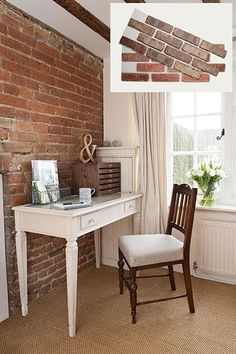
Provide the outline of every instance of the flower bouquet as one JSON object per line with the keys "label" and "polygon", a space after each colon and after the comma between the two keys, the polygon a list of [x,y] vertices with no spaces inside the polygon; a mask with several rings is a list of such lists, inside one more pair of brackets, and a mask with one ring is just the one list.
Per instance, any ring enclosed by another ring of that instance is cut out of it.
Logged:
{"label": "flower bouquet", "polygon": [[187,177],[191,180],[196,182],[200,191],[204,194],[200,202],[200,206],[212,206],[215,201],[214,197],[214,193],[221,179],[227,177],[227,175],[223,169],[221,164],[217,164],[210,161],[205,161],[198,164],[197,168],[190,169],[187,173]]}

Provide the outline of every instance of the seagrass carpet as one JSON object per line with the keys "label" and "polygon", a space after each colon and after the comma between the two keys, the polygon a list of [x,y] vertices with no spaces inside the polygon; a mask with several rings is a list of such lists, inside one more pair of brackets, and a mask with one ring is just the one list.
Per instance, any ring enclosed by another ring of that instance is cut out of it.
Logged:
{"label": "seagrass carpet", "polygon": [[[196,312],[190,315],[186,298],[142,306],[138,307],[137,324],[131,325],[128,290],[126,289],[123,296],[118,294],[117,269],[103,266],[101,269],[89,268],[78,274],[77,335],[73,338],[68,337],[66,286],[60,286],[52,292],[37,300],[29,305],[29,315],[24,318],[18,313],[0,324],[0,354],[35,354],[56,353],[101,354],[105,353],[130,354],[173,354],[178,353],[189,354],[194,353],[221,354],[236,353],[236,286],[193,278],[193,284]],[[157,279],[140,279],[138,283],[140,298],[151,298],[162,295],[167,296],[173,294],[170,288],[168,278],[161,278]],[[182,274],[176,273],[177,294],[181,294],[184,290],[183,285]]]}

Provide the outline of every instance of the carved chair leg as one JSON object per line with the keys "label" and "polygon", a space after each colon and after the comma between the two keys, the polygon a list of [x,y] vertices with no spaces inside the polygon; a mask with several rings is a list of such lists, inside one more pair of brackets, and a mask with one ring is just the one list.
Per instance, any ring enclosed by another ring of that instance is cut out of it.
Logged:
{"label": "carved chair leg", "polygon": [[190,312],[193,313],[195,312],[193,296],[191,281],[191,278],[189,264],[189,260],[184,260],[182,265],[183,267],[184,278],[187,295],[189,308]]}
{"label": "carved chair leg", "polygon": [[173,265],[169,265],[168,267],[170,280],[171,288],[173,291],[176,290],[175,280],[174,278]]}
{"label": "carved chair leg", "polygon": [[123,289],[124,273],[124,263],[123,256],[120,250],[119,251],[119,259],[118,263],[119,269],[119,280],[120,294],[123,294]]}
{"label": "carved chair leg", "polygon": [[130,271],[130,300],[131,308],[132,324],[135,324],[136,322],[136,315],[137,297],[137,292],[136,275],[136,270],[131,268]]}

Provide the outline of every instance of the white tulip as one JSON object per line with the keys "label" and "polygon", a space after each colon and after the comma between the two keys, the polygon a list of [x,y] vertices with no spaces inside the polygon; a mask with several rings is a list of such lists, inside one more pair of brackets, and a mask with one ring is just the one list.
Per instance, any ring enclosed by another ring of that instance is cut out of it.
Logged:
{"label": "white tulip", "polygon": [[211,175],[209,176],[213,176],[212,177],[216,175],[216,171],[214,169],[210,169],[209,174]]}
{"label": "white tulip", "polygon": [[204,174],[205,173],[201,170],[198,170],[197,169],[196,174],[198,177],[202,177]]}

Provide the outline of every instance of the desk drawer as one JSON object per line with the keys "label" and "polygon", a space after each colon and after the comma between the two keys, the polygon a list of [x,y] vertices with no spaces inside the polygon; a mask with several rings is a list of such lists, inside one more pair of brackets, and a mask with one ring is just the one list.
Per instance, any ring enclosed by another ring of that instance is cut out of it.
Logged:
{"label": "desk drawer", "polygon": [[90,213],[92,214],[85,215],[81,217],[81,229],[86,229],[87,227],[87,229],[96,225],[99,224],[99,214],[95,212],[96,213]]}
{"label": "desk drawer", "polygon": [[117,205],[111,206],[101,211],[97,211],[84,215],[81,216],[80,221],[80,229],[86,232],[86,230],[97,229],[115,221],[121,219],[119,218],[124,217],[124,204],[121,204]]}
{"label": "desk drawer", "polygon": [[124,204],[124,209],[125,213],[132,213],[137,212],[137,202],[136,200],[132,200],[127,202]]}

